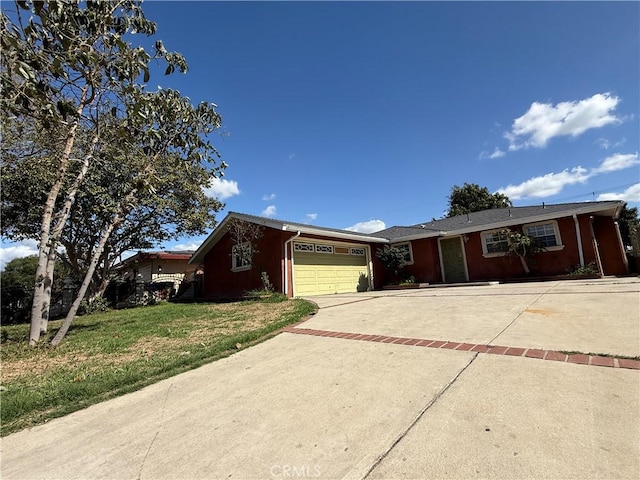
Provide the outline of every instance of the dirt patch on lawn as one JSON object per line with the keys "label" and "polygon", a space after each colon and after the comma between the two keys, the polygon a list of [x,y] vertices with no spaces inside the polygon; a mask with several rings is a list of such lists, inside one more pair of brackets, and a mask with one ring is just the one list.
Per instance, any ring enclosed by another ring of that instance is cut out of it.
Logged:
{"label": "dirt patch on lawn", "polygon": [[191,329],[185,336],[167,337],[154,335],[140,339],[124,351],[111,353],[88,353],[73,351],[61,354],[53,354],[50,350],[44,349],[27,358],[3,361],[0,370],[0,383],[4,384],[23,375],[42,375],[49,371],[79,368],[86,373],[108,366],[116,367],[137,360],[151,357],[159,353],[170,351],[188,355],[191,348],[195,345],[207,346],[221,338],[244,332],[257,330],[278,320],[295,309],[294,302],[271,303],[251,302],[242,302],[242,304],[220,304],[210,307],[211,315],[187,321],[180,327]]}

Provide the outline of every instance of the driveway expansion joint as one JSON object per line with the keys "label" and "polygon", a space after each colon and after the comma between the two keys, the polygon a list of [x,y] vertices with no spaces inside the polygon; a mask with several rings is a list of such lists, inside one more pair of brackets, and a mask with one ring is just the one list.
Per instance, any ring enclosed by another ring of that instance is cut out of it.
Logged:
{"label": "driveway expansion joint", "polygon": [[626,358],[614,355],[606,356],[595,354],[576,352],[567,353],[559,351],[532,348],[512,347],[489,344],[474,344],[449,341],[401,337],[320,330],[304,328],[298,328],[290,326],[283,329],[284,332],[302,335],[316,336],[379,343],[391,343],[397,345],[432,348],[484,354],[511,356],[560,362],[603,367],[640,370],[640,360]]}

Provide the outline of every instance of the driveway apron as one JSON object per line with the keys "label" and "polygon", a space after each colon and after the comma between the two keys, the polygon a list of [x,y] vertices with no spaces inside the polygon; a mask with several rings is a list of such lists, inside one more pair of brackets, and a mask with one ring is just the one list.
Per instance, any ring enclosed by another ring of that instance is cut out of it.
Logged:
{"label": "driveway apron", "polygon": [[2,439],[2,478],[261,478],[640,478],[640,362],[631,358],[640,354],[640,283],[637,278],[581,282],[562,282],[370,293],[313,298],[321,308],[313,318],[268,341],[234,355],[135,392]]}

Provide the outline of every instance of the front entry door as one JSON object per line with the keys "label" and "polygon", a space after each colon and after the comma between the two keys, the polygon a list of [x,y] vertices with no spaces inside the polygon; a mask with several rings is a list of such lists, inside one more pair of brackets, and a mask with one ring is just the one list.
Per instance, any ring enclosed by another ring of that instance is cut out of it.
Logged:
{"label": "front entry door", "polygon": [[440,250],[444,282],[451,283],[465,282],[468,280],[461,236],[447,239],[440,239]]}

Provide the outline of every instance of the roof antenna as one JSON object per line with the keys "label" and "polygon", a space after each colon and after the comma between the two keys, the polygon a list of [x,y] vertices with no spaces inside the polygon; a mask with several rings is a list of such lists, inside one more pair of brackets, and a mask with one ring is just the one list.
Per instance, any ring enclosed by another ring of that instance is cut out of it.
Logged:
{"label": "roof antenna", "polygon": [[542,205],[543,209],[546,209],[545,202],[542,202]]}
{"label": "roof antenna", "polygon": [[510,207],[508,210],[508,216],[511,217],[512,215]]}
{"label": "roof antenna", "polygon": [[467,222],[471,222],[469,215],[469,213],[467,213]]}

